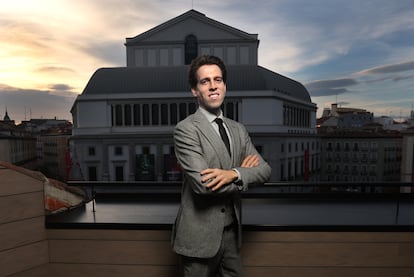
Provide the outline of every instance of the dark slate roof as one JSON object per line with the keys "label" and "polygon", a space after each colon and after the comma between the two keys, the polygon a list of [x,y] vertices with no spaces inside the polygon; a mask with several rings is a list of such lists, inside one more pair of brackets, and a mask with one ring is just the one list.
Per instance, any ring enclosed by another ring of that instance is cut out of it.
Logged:
{"label": "dark slate roof", "polygon": [[[182,92],[189,91],[189,86],[187,80],[188,66],[178,66],[174,67],[132,67],[102,68],[98,69],[91,77],[82,94],[86,95],[101,94],[153,92]],[[307,102],[311,102],[309,94],[305,87],[300,83],[259,66],[253,65],[239,65],[235,66],[227,66],[228,75],[227,82],[227,91],[273,90]]]}

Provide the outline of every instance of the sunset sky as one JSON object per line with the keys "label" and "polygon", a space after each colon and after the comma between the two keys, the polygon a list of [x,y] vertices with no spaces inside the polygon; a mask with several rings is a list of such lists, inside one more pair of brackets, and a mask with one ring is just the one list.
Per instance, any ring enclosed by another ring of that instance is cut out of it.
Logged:
{"label": "sunset sky", "polygon": [[336,102],[341,106],[366,109],[376,116],[383,115],[406,118],[414,106],[414,0],[312,0],[212,0],[208,1],[192,0],[151,1],[131,0],[14,0],[3,2],[0,11],[0,118],[4,116],[6,108],[10,117],[18,122],[32,118],[55,118],[72,120],[70,110],[76,96],[82,92],[92,74],[100,67],[118,67],[126,65],[125,38],[137,35],[186,12],[192,8],[204,14],[208,17],[249,33],[258,34],[259,42],[259,65],[300,82],[307,88],[313,101],[318,107],[318,117],[326,107]]}

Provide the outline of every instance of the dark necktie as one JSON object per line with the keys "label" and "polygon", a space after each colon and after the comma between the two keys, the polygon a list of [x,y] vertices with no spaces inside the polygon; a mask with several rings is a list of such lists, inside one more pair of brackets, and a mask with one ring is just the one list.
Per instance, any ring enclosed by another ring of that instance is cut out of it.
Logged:
{"label": "dark necktie", "polygon": [[223,124],[223,120],[220,118],[216,118],[214,121],[216,122],[219,128],[219,132],[222,139],[230,155],[231,155],[230,146],[229,138]]}

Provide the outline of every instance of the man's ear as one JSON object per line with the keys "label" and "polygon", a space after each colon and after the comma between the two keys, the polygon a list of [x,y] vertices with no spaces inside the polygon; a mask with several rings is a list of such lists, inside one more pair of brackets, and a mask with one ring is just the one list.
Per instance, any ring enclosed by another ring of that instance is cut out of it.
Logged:
{"label": "man's ear", "polygon": [[196,89],[195,88],[191,88],[191,93],[192,91],[193,96],[198,97],[198,93]]}

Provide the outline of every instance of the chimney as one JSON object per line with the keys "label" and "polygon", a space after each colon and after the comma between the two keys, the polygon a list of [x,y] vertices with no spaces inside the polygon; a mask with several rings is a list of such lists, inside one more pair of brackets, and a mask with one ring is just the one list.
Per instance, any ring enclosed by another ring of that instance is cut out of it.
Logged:
{"label": "chimney", "polygon": [[333,103],[331,106],[331,116],[336,116],[338,115],[337,110],[337,103]]}

